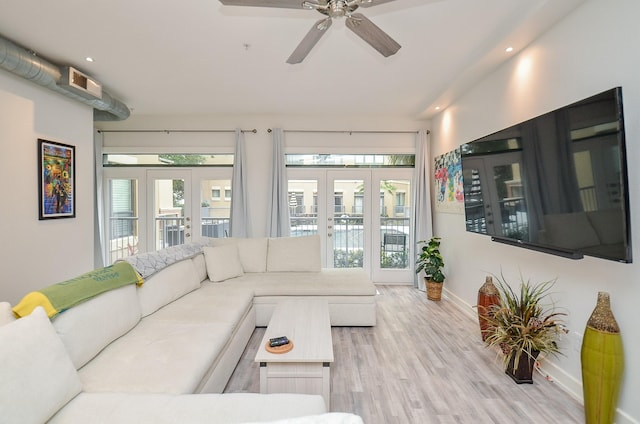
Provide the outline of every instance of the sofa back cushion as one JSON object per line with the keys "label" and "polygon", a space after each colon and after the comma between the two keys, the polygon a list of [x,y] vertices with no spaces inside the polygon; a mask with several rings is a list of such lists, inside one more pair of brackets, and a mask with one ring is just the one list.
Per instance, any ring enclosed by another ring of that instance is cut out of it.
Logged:
{"label": "sofa back cushion", "polygon": [[53,325],[65,346],[74,365],[78,369],[84,365],[110,343],[127,332],[137,324],[141,317],[141,312],[135,285],[129,285],[118,289],[109,291],[67,310],[56,316],[53,320]]}
{"label": "sofa back cushion", "polygon": [[266,264],[267,259],[268,239],[266,238],[212,238],[210,241],[210,245],[214,247],[232,244],[237,245],[239,258],[244,272],[251,273],[255,273],[266,272],[267,265]]}
{"label": "sofa back cushion", "polygon": [[142,316],[147,316],[164,306],[200,287],[201,280],[199,276],[193,260],[189,258],[175,263],[161,270],[145,280],[144,284],[138,288],[138,295]]}
{"label": "sofa back cushion", "polygon": [[268,244],[267,263],[267,272],[320,272],[321,268],[320,235],[313,235],[311,236],[274,238],[269,238]]}
{"label": "sofa back cushion", "polygon": [[196,272],[197,277],[200,282],[204,281],[208,278],[205,260],[204,253],[202,253],[192,258],[192,259]]}
{"label": "sofa back cushion", "polygon": [[232,244],[213,247],[208,246],[203,248],[208,276],[211,281],[216,282],[220,282],[229,279],[241,276],[244,274],[243,268],[239,257],[237,245]]}
{"label": "sofa back cushion", "polygon": [[0,366],[2,378],[0,378],[0,421],[7,423],[36,424],[45,422],[81,391],[82,387],[76,370],[42,307],[37,307],[30,315],[0,327]]}
{"label": "sofa back cushion", "polygon": [[0,327],[4,325],[12,322],[15,320],[15,316],[12,310],[11,305],[7,302],[0,302]]}

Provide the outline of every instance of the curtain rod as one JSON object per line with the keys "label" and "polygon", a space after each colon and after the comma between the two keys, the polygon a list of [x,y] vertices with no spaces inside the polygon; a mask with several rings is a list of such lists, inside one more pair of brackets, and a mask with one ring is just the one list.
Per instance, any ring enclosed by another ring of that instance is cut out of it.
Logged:
{"label": "curtain rod", "polygon": [[[235,132],[235,128],[234,130],[192,130],[175,129],[171,130],[98,130],[98,133],[166,133],[166,134],[179,132],[180,133],[231,133]],[[243,129],[239,131],[244,132],[258,133],[256,129]]]}
{"label": "curtain rod", "polygon": [[[288,132],[295,133],[337,133],[358,134],[416,134],[420,131],[375,131],[341,130],[282,130],[286,133]],[[266,131],[269,133],[273,132],[272,131],[271,127]],[[427,134],[431,133],[427,129]]]}

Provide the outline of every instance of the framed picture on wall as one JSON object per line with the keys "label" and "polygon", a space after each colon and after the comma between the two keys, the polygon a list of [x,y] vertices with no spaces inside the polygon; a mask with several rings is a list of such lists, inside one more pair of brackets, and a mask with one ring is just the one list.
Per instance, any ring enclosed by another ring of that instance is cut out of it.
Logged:
{"label": "framed picture on wall", "polygon": [[38,144],[39,218],[41,220],[59,218],[72,218],[76,217],[75,198],[76,193],[75,186],[75,147],[73,146],[41,139],[38,139]]}
{"label": "framed picture on wall", "polygon": [[460,214],[464,214],[464,199],[463,192],[462,171],[461,152],[459,148],[434,158],[434,176],[435,208],[438,212],[442,212]]}

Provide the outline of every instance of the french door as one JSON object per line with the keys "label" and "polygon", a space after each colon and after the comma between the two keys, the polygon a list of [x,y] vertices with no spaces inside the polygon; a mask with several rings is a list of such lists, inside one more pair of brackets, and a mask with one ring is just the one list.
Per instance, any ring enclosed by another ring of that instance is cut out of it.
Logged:
{"label": "french door", "polygon": [[410,211],[412,169],[381,169],[328,170],[324,169],[288,169],[289,199],[291,222],[291,235],[298,236],[318,233],[321,237],[323,266],[331,268],[364,268],[375,282],[410,283],[413,277],[413,244],[410,239],[411,218]]}
{"label": "french door", "polygon": [[191,241],[193,231],[192,224],[192,195],[191,172],[188,168],[177,170],[147,170],[146,186],[147,200],[147,227],[147,246],[152,248],[148,250],[157,250]]}
{"label": "french door", "polygon": [[475,206],[466,206],[466,226],[469,231],[487,234],[501,234],[508,237],[524,240],[529,240],[530,222],[527,212],[525,192],[522,183],[523,175],[522,156],[521,152],[515,151],[498,155],[472,158],[467,161],[465,167],[465,182],[469,181],[465,194],[467,198],[475,201]]}
{"label": "french door", "polygon": [[105,263],[109,264],[130,255],[152,251],[191,241],[196,241],[202,237],[227,237],[230,233],[231,177],[232,168],[224,167],[179,168],[163,169],[138,167],[104,168],[103,185],[104,189],[105,231]]}

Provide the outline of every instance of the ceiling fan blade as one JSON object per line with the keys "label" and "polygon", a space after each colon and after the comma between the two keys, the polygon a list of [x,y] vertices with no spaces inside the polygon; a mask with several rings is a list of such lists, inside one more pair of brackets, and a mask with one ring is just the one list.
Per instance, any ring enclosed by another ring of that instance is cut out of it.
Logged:
{"label": "ceiling fan blade", "polygon": [[287,8],[298,9],[303,9],[302,0],[219,0],[223,5],[232,6],[242,6],[265,7]]}
{"label": "ceiling fan blade", "polygon": [[331,26],[332,22],[331,18],[325,18],[317,21],[287,60],[287,63],[292,64],[296,64],[302,62],[308,54],[326,32],[329,27]]}
{"label": "ceiling fan blade", "polygon": [[364,0],[358,5],[361,7],[370,7],[385,3],[391,2],[396,0],[372,0],[366,1],[368,0]]}
{"label": "ceiling fan blade", "polygon": [[363,15],[359,13],[355,13],[346,18],[346,26],[385,57],[388,57],[396,53],[401,47],[400,45],[371,21]]}

